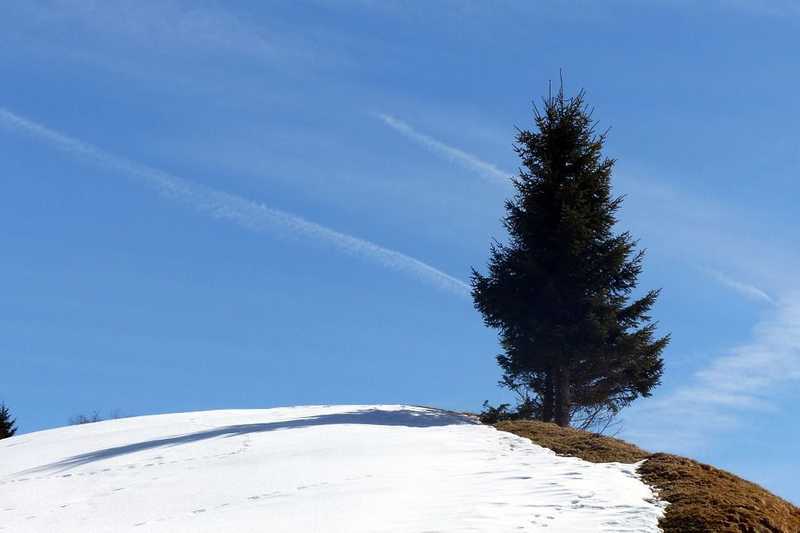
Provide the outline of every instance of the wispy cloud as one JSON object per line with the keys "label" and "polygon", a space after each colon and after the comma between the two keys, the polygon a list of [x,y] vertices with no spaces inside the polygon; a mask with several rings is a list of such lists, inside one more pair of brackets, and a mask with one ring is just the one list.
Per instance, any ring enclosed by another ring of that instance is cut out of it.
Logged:
{"label": "wispy cloud", "polygon": [[754,204],[746,206],[723,203],[703,189],[688,190],[675,185],[672,180],[650,178],[640,172],[632,173],[623,169],[615,178],[615,193],[626,195],[621,212],[621,226],[634,229],[635,234],[648,249],[650,257],[669,259],[681,267],[703,272],[702,267],[710,265],[724,268],[726,273],[737,272],[737,278],[747,277],[747,284],[757,287],[773,299],[796,286],[794,269],[800,258],[791,243],[783,240],[774,225],[766,222],[764,212],[756,209]]}
{"label": "wispy cloud", "polygon": [[16,17],[6,23],[14,21],[54,30],[57,35],[66,27],[77,27],[96,36],[106,36],[112,38],[114,47],[126,42],[142,47],[164,50],[181,48],[231,51],[257,55],[271,55],[277,50],[268,34],[226,11],[190,4],[180,0],[172,0],[155,3],[127,0],[56,0],[43,3],[25,3],[15,6]]}
{"label": "wispy cloud", "polygon": [[185,0],[167,0],[156,2],[133,0],[49,0],[42,2],[10,2],[0,20],[0,34],[12,44],[16,56],[31,52],[36,60],[70,61],[132,76],[163,87],[165,80],[174,83],[202,76],[206,84],[215,78],[212,73],[223,71],[228,93],[233,80],[242,78],[227,71],[226,66],[242,61],[248,64],[248,72],[257,74],[263,67],[282,71],[345,65],[350,61],[332,46],[318,46],[309,34],[313,29],[301,32],[290,31],[277,20],[251,13],[247,16],[242,16],[218,2],[193,2]]}
{"label": "wispy cloud", "polygon": [[442,142],[418,131],[408,124],[394,116],[380,113],[374,115],[391,128],[436,154],[455,162],[476,173],[488,181],[497,184],[509,185],[511,175],[492,164],[482,160],[476,156]]}
{"label": "wispy cloud", "polygon": [[697,377],[709,389],[748,396],[754,400],[770,391],[773,386],[789,381],[800,380],[800,299],[796,293],[780,303],[776,313],[756,326],[753,341],[732,350],[730,354],[717,359],[707,368],[697,373]]}
{"label": "wispy cloud", "polygon": [[630,437],[682,452],[690,451],[693,445],[701,444],[716,431],[734,429],[748,413],[775,411],[774,399],[784,385],[800,382],[800,294],[794,293],[777,302],[775,310],[754,328],[752,340],[735,347],[723,355],[713,359],[708,365],[694,374],[688,383],[659,398],[646,402],[632,411]]}
{"label": "wispy cloud", "polygon": [[711,269],[704,269],[706,273],[710,275],[720,283],[725,286],[752,300],[769,303],[774,305],[775,301],[771,296],[761,289],[753,285],[739,281],[719,271]]}
{"label": "wispy cloud", "polygon": [[130,177],[153,189],[160,195],[190,207],[213,218],[229,221],[256,232],[277,232],[283,234],[302,236],[317,241],[327,243],[346,253],[368,259],[392,270],[410,275],[439,289],[465,297],[469,292],[469,287],[461,280],[445,273],[420,260],[360,238],[337,231],[286,212],[225,192],[216,190],[169,173],[110,154],[92,145],[65,135],[0,107],[0,125],[16,132],[22,133],[56,148],[74,157],[90,161],[99,166]]}

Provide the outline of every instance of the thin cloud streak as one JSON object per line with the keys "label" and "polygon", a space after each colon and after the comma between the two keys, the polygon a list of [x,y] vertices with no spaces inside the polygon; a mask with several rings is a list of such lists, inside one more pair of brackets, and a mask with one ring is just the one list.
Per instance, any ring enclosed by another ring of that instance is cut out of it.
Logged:
{"label": "thin cloud streak", "polygon": [[205,7],[181,1],[155,3],[127,0],[61,0],[43,4],[27,3],[17,8],[19,16],[28,24],[51,29],[69,26],[102,38],[112,36],[116,45],[135,44],[139,49],[146,48],[175,51],[179,49],[229,51],[263,57],[274,55],[279,51],[267,34],[243,20],[224,10]]}
{"label": "thin cloud streak", "polygon": [[750,299],[764,302],[775,305],[775,301],[771,296],[761,289],[753,285],[736,280],[719,271],[709,269],[705,271],[723,285],[733,290]]}
{"label": "thin cloud streak", "polygon": [[511,175],[503,171],[492,164],[459,149],[448,145],[434,138],[419,132],[410,125],[395,117],[387,114],[378,113],[374,115],[391,128],[431,151],[463,166],[475,172],[491,183],[509,185]]}
{"label": "thin cloud streak", "polygon": [[90,161],[99,166],[128,176],[152,188],[160,195],[190,207],[199,212],[217,219],[229,221],[256,232],[273,232],[301,236],[320,242],[327,243],[348,254],[368,259],[392,270],[406,274],[442,290],[464,297],[469,294],[469,287],[461,280],[445,273],[417,259],[360,238],[345,234],[294,215],[235,195],[207,187],[154,168],[110,154],[96,147],[53,130],[0,107],[0,124],[10,130],[27,135],[56,148],[74,157]]}

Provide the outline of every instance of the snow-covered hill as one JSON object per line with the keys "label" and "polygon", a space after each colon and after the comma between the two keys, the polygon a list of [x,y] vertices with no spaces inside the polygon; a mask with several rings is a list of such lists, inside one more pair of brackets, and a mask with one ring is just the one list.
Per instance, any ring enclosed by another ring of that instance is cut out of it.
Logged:
{"label": "snow-covered hill", "polygon": [[505,532],[546,531],[581,532],[656,531],[662,508],[648,487],[636,477],[634,465],[589,463],[575,458],[563,458],[520,437],[477,424],[469,417],[428,408],[378,405],[374,406],[323,406],[199,412],[130,418],[36,432],[0,441],[0,530],[14,532],[181,531],[280,532]]}

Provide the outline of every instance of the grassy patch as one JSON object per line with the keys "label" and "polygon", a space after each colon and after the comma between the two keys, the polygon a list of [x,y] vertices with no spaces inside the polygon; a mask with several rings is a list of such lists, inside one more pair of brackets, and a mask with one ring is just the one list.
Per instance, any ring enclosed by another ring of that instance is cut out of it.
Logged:
{"label": "grassy patch", "polygon": [[616,462],[631,463],[645,460],[639,471],[644,481],[656,489],[661,499],[670,503],[659,525],[666,533],[702,532],[729,533],[800,533],[800,509],[754,484],[722,470],[682,457],[660,453],[652,454],[621,440],[570,428],[561,428],[554,424],[534,421],[504,421],[496,424],[497,429],[524,437],[561,455],[574,456],[592,462]]}
{"label": "grassy patch", "polygon": [[594,463],[610,462],[633,463],[640,461],[648,457],[649,453],[633,445],[618,439],[595,434],[572,428],[562,428],[555,424],[532,421],[515,420],[498,422],[495,428],[528,438],[535,443],[552,450],[560,455],[577,457]]}

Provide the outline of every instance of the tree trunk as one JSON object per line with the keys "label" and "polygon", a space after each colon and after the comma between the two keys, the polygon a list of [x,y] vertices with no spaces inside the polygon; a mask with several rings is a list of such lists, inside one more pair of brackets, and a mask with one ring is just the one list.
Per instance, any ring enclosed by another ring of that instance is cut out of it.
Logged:
{"label": "tree trunk", "polygon": [[547,369],[545,373],[545,387],[542,398],[542,420],[545,422],[552,422],[554,417],[554,390],[553,369]]}
{"label": "tree trunk", "polygon": [[556,410],[555,408],[556,423],[562,427],[568,427],[571,419],[570,410],[571,405],[570,390],[570,377],[569,368],[565,366],[558,368],[556,378]]}

